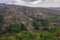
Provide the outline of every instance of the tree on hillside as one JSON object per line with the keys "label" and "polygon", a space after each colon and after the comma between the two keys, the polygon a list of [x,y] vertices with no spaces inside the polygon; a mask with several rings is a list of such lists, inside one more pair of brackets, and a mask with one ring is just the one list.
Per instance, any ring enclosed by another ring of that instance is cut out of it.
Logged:
{"label": "tree on hillside", "polygon": [[4,16],[0,15],[0,35],[2,33],[2,29],[3,17]]}
{"label": "tree on hillside", "polygon": [[33,20],[32,21],[32,25],[33,25],[35,29],[39,30],[39,27],[41,27],[41,25],[44,30],[48,30],[48,25],[49,27],[48,23],[49,25],[49,20],[47,19],[43,19],[39,17],[41,16],[36,15],[38,16],[36,16],[32,18]]}
{"label": "tree on hillside", "polygon": [[25,25],[21,23],[19,24],[15,22],[13,24],[12,22],[9,26],[9,27],[6,28],[6,31],[9,32],[19,32],[24,30],[28,30],[25,28]]}
{"label": "tree on hillside", "polygon": [[49,27],[48,23],[49,25],[49,20],[47,19],[43,19],[39,20],[41,21],[41,26],[42,26],[44,30],[48,30],[48,25]]}
{"label": "tree on hillside", "polygon": [[20,30],[19,25],[20,27],[20,25],[16,23],[12,23],[9,25],[10,26],[6,28],[6,31],[9,32],[14,32],[12,31],[16,32],[19,32]]}

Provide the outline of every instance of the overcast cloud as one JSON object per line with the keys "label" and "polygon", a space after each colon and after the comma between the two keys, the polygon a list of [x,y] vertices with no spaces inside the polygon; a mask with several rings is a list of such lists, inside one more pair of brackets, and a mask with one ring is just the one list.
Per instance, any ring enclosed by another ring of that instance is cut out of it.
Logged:
{"label": "overcast cloud", "polygon": [[0,3],[4,3],[11,4],[21,5],[34,7],[60,7],[60,0],[0,0]]}

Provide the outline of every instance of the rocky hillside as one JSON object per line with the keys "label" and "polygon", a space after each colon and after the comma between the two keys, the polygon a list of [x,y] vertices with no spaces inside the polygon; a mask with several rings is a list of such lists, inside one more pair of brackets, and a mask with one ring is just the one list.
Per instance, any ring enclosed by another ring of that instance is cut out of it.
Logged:
{"label": "rocky hillside", "polygon": [[4,21],[4,25],[3,26],[9,25],[8,24],[13,22],[16,21],[18,23],[24,23],[24,24],[29,21],[33,19],[35,19],[36,15],[37,16],[40,18],[51,18],[56,16],[60,16],[60,11],[54,10],[53,10],[46,8],[34,7],[28,7],[24,6],[14,5],[13,4],[11,5],[0,3],[0,15],[2,15],[4,20],[2,21]]}

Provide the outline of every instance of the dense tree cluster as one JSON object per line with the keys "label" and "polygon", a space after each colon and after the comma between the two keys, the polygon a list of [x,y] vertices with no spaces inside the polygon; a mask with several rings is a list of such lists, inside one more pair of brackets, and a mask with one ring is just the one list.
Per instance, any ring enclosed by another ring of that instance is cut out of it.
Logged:
{"label": "dense tree cluster", "polygon": [[[27,22],[26,24],[23,24],[23,23],[17,23],[16,21],[9,24],[7,27],[5,27],[6,30],[2,30],[3,27],[3,24],[4,22],[3,22],[3,16],[0,15],[0,35],[3,35],[4,34],[5,35],[0,37],[0,40],[59,40],[60,38],[59,37],[60,37],[60,29],[59,29],[60,27],[56,25],[50,25],[50,26],[49,25],[51,21],[47,19],[39,18],[39,17],[32,17],[32,19],[31,22],[30,22],[32,25],[33,28],[34,28],[34,31],[32,29],[33,33],[32,33],[29,31],[30,29],[29,30],[27,28],[29,28],[29,26],[28,26],[29,25],[29,22]],[[41,28],[41,27],[43,27]],[[28,24],[28,25],[27,24]]]}

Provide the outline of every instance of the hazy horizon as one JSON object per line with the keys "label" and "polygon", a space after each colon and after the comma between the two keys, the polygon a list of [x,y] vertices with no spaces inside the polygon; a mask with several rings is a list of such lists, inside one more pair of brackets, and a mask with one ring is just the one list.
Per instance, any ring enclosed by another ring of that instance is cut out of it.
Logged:
{"label": "hazy horizon", "polygon": [[26,6],[33,7],[60,7],[60,0],[0,0],[0,3],[13,4]]}

